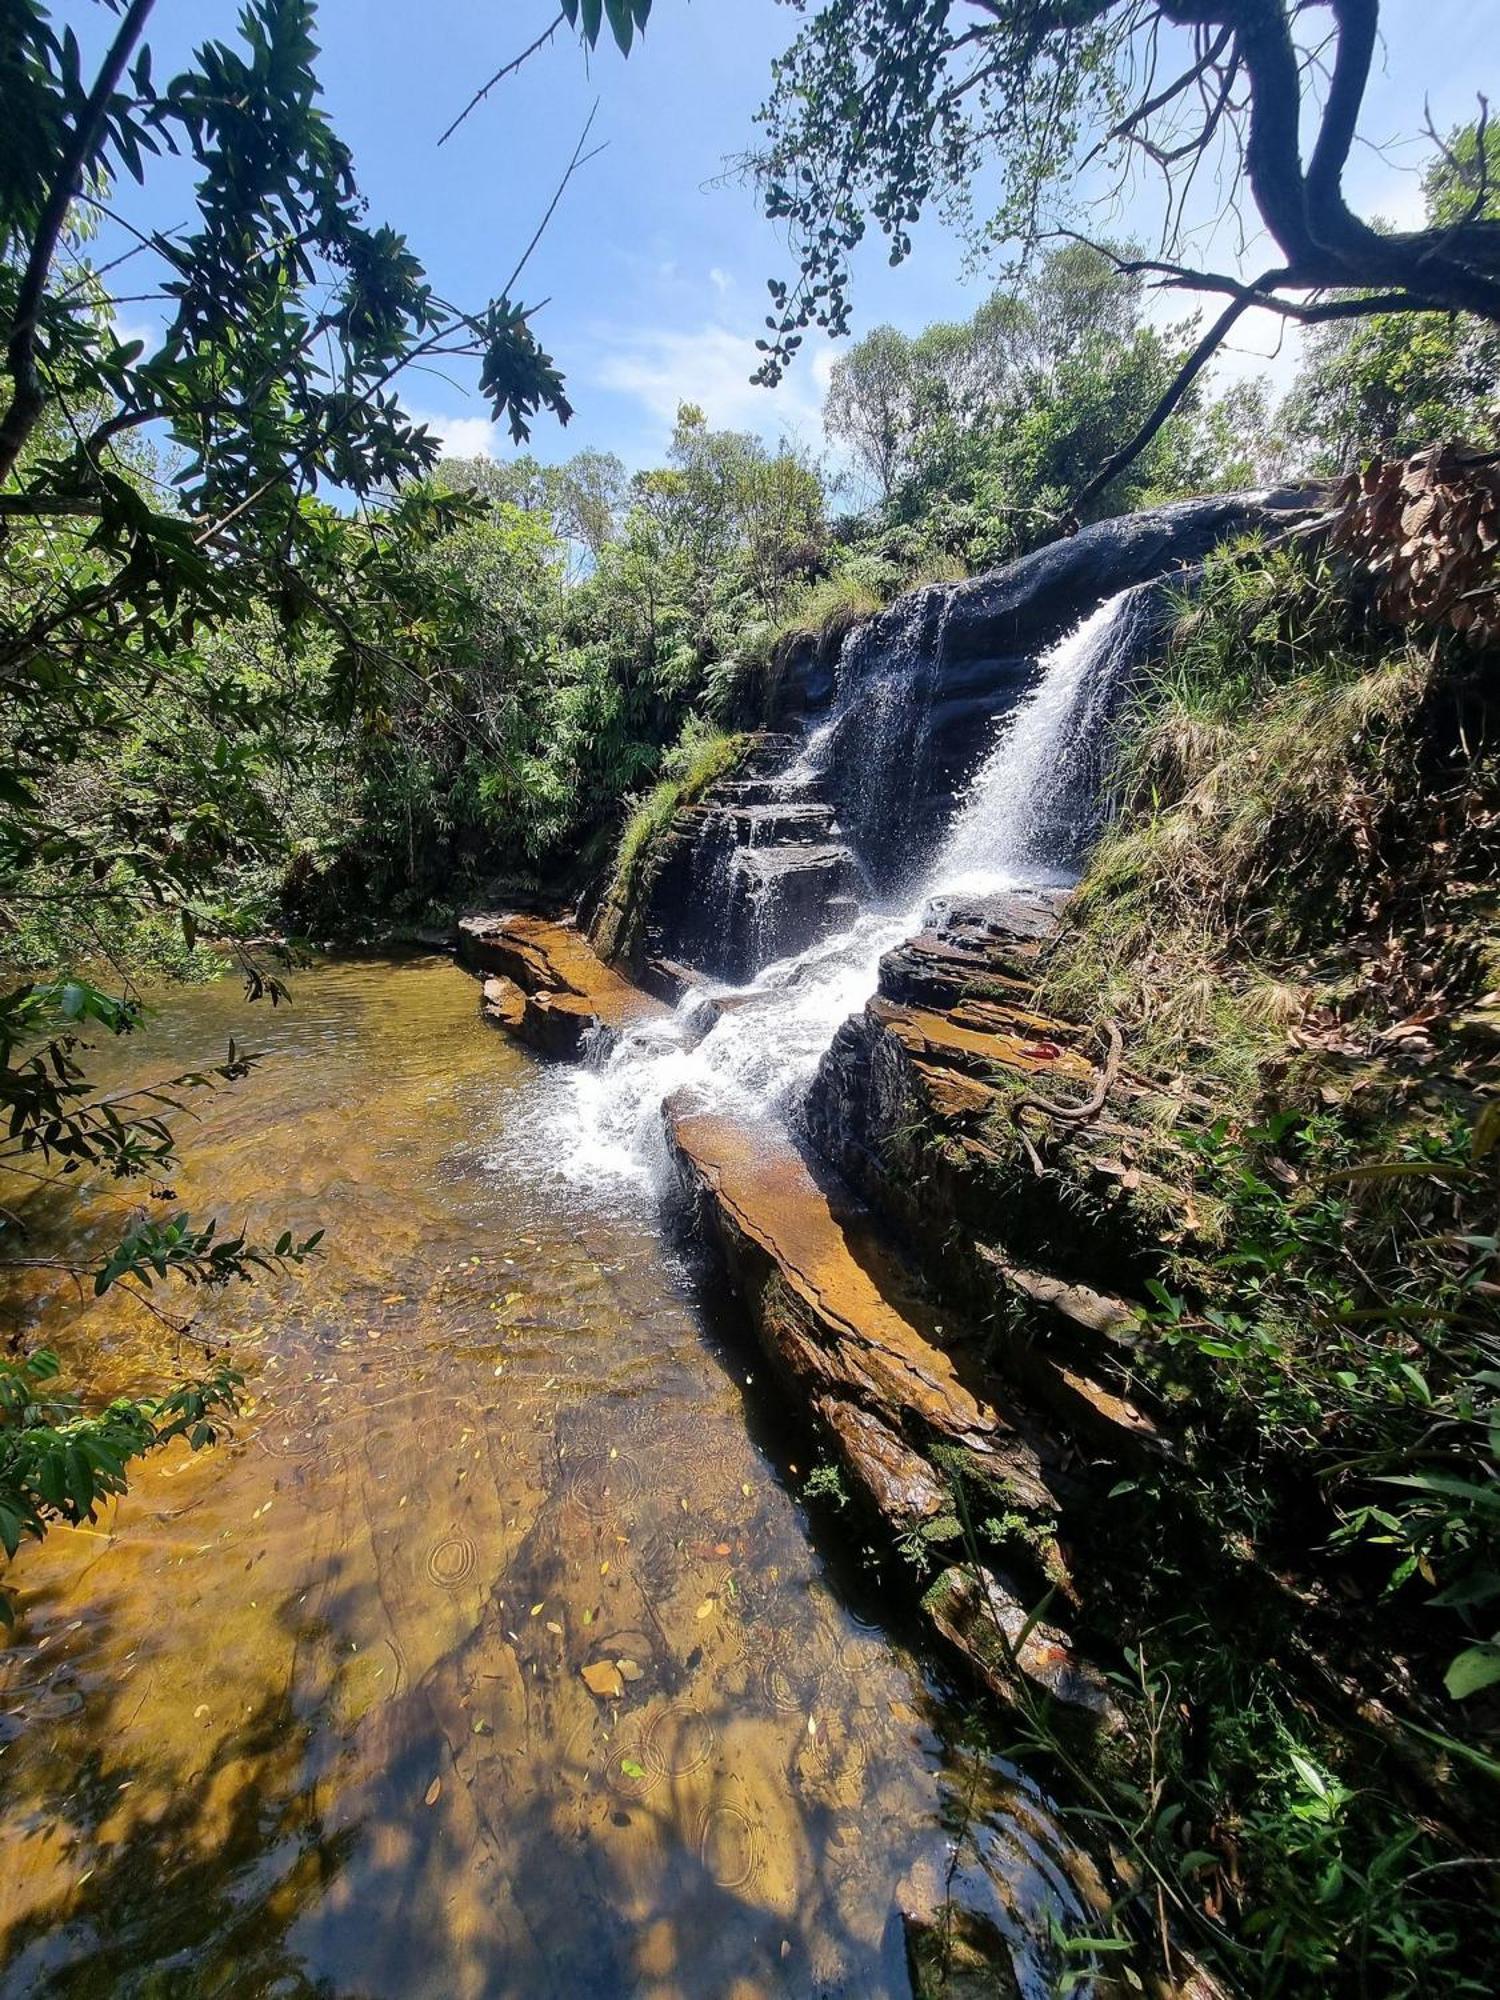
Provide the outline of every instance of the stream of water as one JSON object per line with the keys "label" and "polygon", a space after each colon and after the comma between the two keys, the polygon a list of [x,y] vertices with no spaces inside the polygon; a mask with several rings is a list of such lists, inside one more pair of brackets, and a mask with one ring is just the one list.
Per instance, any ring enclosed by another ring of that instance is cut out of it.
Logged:
{"label": "stream of water", "polygon": [[[900,1911],[936,1909],[951,1890],[1008,1944],[1027,2000],[1050,1990],[1048,1920],[1086,1924],[1072,1863],[1043,1801],[1013,1771],[961,1759],[942,1686],[817,1552],[799,1499],[798,1426],[761,1393],[747,1330],[728,1301],[663,1242],[657,1201],[662,1101],[684,1087],[752,1123],[792,1107],[838,1023],[870,994],[881,954],[916,928],[933,894],[982,892],[1065,874],[1067,764],[1123,651],[1128,606],[1113,599],[1049,652],[1028,700],[1004,722],[913,907],[867,909],[843,932],[729,990],[625,1041],[586,1070],[542,1067],[478,1021],[473,984],[445,961],[329,963],[298,977],[293,1007],[248,1018],[234,983],[162,995],[153,1025],[103,1061],[123,1081],[218,1057],[231,1033],[271,1057],[252,1079],[202,1105],[171,1201],[261,1235],[327,1229],[327,1252],[303,1274],[200,1304],[195,1338],[229,1346],[251,1385],[233,1440],[196,1457],[180,1447],[144,1465],[123,1504],[23,1555],[13,1574],[22,1620],[0,1657],[0,1996],[496,1996],[732,2000],[909,1992]],[[86,1308],[71,1282],[41,1270],[16,1306],[25,1345],[49,1344],[95,1388],[143,1391],[199,1356],[164,1352],[161,1323],[115,1296]],[[155,1195],[84,1193],[85,1251],[102,1249]],[[38,1257],[78,1251],[78,1204],[62,1220],[22,1189]],[[815,741],[788,777],[803,785],[819,754]],[[585,1667],[619,1684],[594,1694]]]}
{"label": "stream of water", "polygon": [[[748,1124],[792,1115],[837,1027],[874,992],[881,956],[918,931],[933,903],[1076,879],[1080,824],[1092,816],[1101,719],[1132,658],[1143,615],[1141,591],[1127,590],[1107,599],[1042,655],[1029,693],[996,725],[995,736],[916,892],[893,905],[871,904],[846,928],[761,971],[747,986],[716,985],[709,992],[717,1017],[698,993],[686,997],[672,1020],[635,1031],[604,1052],[595,1065],[552,1072],[530,1118],[507,1127],[490,1155],[497,1166],[531,1177],[539,1172],[613,1201],[633,1192],[649,1209],[662,1182],[666,1156],[660,1107],[680,1091]],[[818,775],[838,718],[819,729],[781,778],[793,792]]]}
{"label": "stream of water", "polygon": [[[233,1440],[195,1457],[180,1446],[143,1466],[129,1496],[87,1529],[57,1532],[13,1566],[21,1622],[0,1656],[0,1995],[365,1999],[906,1995],[900,1910],[939,1904],[946,1882],[1011,1945],[1023,1994],[1041,2000],[1053,1975],[1046,1920],[1088,1925],[1046,1802],[1003,1766],[966,1761],[941,1684],[819,1553],[797,1494],[807,1469],[795,1424],[764,1395],[748,1332],[710,1283],[664,1246],[654,1211],[496,1160],[497,1134],[544,1132],[557,1078],[477,1020],[475,985],[444,960],[333,962],[297,976],[291,1009],[247,1011],[234,983],[163,994],[153,1023],[107,1062],[135,1080],[221,1053],[229,1033],[270,1056],[253,1078],[200,1106],[175,1200],[262,1233],[326,1226],[327,1253],[296,1277],[202,1303],[200,1330],[231,1341],[250,1385]],[[104,1388],[158,1383],[173,1359],[153,1318],[38,1272],[15,1317]],[[84,1202],[96,1245],[120,1227],[106,1187]],[[622,1699],[591,1694],[580,1670],[602,1660],[622,1676]],[[33,1204],[38,1255],[67,1242]]]}

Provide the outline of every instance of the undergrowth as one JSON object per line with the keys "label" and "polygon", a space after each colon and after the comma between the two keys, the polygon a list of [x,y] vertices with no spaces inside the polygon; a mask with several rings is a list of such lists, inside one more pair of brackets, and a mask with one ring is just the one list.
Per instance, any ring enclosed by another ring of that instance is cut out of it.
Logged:
{"label": "undergrowth", "polygon": [[1115,820],[1097,848],[1072,909],[1069,935],[1051,963],[1046,993],[1062,1012],[1115,1016],[1129,1029],[1135,1060],[1182,1061],[1218,1083],[1235,1113],[1251,1109],[1266,1060],[1286,1047],[1286,1029],[1323,1009],[1391,1014],[1455,977],[1495,909],[1500,762],[1485,735],[1479,671],[1455,649],[1399,635],[1357,612],[1323,560],[1291,549],[1248,554],[1241,548],[1213,556],[1162,660],[1149,673],[1121,727],[1113,780]]}
{"label": "undergrowth", "polygon": [[[1099,843],[1044,975],[1046,1003],[1076,1021],[1121,1024],[1132,1073],[1191,1104],[1153,1156],[1196,1225],[1163,1251],[1135,1346],[1136,1391],[1161,1409],[1181,1448],[1176,1462],[1118,1484],[1110,1533],[1155,1537],[1144,1591],[1115,1607],[1144,1771],[1122,1786],[1092,1770],[1074,1774],[1170,1919],[1246,1990],[1270,1994],[1470,1994],[1489,1990],[1499,1935],[1492,1825],[1500,1776],[1500,1193],[1500,771],[1493,657],[1377,622],[1321,555],[1289,547],[1215,555],[1118,732],[1113,825]],[[1164,1523],[1189,1521],[1210,1566],[1172,1549]],[[1036,1736],[1064,1755],[1042,1718]]]}

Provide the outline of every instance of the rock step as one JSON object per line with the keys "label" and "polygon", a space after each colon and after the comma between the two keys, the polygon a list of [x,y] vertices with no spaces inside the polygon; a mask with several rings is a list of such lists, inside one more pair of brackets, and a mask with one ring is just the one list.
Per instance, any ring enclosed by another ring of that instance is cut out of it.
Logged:
{"label": "rock step", "polygon": [[[1061,1512],[1065,1502],[1028,1430],[966,1387],[905,1270],[884,1245],[869,1215],[834,1178],[815,1168],[780,1127],[746,1126],[683,1097],[669,1101],[665,1114],[672,1153],[704,1234],[719,1251],[748,1306],[766,1357],[785,1386],[810,1411],[852,1485],[898,1535],[940,1524],[956,1504],[940,1456],[957,1447],[969,1475],[1033,1519]],[[1119,1721],[1102,1677],[1078,1658],[1067,1635],[1053,1626],[1029,1626],[1025,1600],[1014,1587],[965,1566],[946,1569],[923,1602],[936,1628],[996,1692],[1013,1701],[1022,1681],[1047,1694],[1082,1727],[1112,1729]]]}
{"label": "rock step", "polygon": [[824,803],[819,778],[812,776],[804,780],[793,782],[778,778],[742,779],[725,780],[715,784],[705,796],[711,802],[735,807],[770,806],[781,804],[809,804]]}
{"label": "rock step", "polygon": [[542,1054],[573,1058],[600,1034],[611,1037],[649,1021],[669,1019],[670,1009],[606,965],[572,923],[517,913],[473,913],[459,918],[455,942],[459,963],[489,978],[482,993],[485,1014]]}
{"label": "rock step", "polygon": [[740,846],[750,848],[786,842],[811,843],[832,835],[836,823],[833,806],[821,803],[789,803],[783,802],[748,805],[735,804],[718,809],[721,822]]}
{"label": "rock step", "polygon": [[755,883],[784,883],[797,876],[819,877],[833,875],[839,878],[841,888],[856,877],[855,863],[847,847],[834,841],[813,841],[744,848],[735,851],[735,869]]}

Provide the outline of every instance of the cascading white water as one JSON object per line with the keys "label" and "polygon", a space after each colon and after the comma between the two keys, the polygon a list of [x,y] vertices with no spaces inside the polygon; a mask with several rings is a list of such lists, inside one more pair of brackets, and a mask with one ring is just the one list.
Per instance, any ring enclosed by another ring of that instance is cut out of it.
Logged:
{"label": "cascading white water", "polygon": [[1080,749],[1087,753],[1098,717],[1092,694],[1106,695],[1135,633],[1138,592],[1129,589],[1106,600],[1042,657],[1038,681],[1028,697],[1002,721],[994,743],[967,790],[929,876],[928,893],[948,896],[990,893],[1017,885],[1044,886],[1072,879],[1073,854],[1061,850],[1055,803],[1070,782]]}
{"label": "cascading white water", "polygon": [[[750,985],[688,996],[669,1020],[629,1034],[588,1067],[552,1070],[534,1123],[511,1128],[494,1164],[536,1170],[541,1163],[578,1186],[651,1193],[664,1155],[661,1108],[668,1097],[687,1090],[710,1107],[749,1122],[784,1117],[803,1095],[835,1030],[874,990],[881,956],[919,929],[931,901],[1064,879],[1064,863],[1037,851],[1044,817],[1038,810],[1066,766],[1074,735],[1094,717],[1089,689],[1115,669],[1133,624],[1129,591],[1105,602],[1040,658],[1035,686],[1006,719],[969,789],[917,900],[903,908],[865,910],[848,929],[763,970]],[[718,1013],[706,1033],[700,1031],[711,1000]]]}

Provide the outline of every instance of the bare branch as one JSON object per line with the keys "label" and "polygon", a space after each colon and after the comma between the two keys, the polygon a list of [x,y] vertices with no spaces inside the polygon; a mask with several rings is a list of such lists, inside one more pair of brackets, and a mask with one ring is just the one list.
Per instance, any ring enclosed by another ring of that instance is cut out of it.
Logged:
{"label": "bare branch", "polygon": [[438,138],[438,146],[444,144],[497,84],[516,71],[533,55],[549,42],[565,21],[565,15],[560,11],[547,28],[517,56],[501,67],[471,98],[462,110]]}

